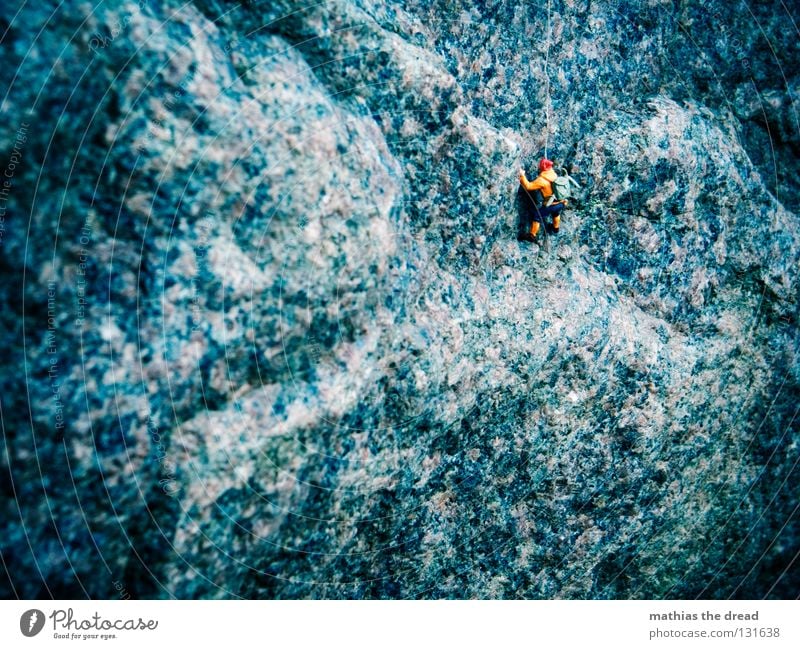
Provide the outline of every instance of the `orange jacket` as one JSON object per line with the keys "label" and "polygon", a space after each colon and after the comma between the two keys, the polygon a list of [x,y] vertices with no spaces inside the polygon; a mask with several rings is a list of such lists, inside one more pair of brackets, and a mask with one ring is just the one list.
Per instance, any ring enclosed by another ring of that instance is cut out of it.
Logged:
{"label": "orange jacket", "polygon": [[531,191],[540,190],[544,199],[548,199],[553,194],[552,183],[557,177],[556,172],[551,168],[544,171],[533,181],[528,181],[524,173],[520,173],[520,182],[526,190]]}

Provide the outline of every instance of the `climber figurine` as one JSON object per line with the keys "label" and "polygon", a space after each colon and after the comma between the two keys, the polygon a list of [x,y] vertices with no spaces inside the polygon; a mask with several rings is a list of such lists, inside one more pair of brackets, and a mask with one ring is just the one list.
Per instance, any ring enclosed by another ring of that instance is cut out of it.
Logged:
{"label": "climber figurine", "polygon": [[519,173],[519,178],[521,186],[530,193],[534,202],[538,219],[533,218],[530,229],[521,239],[529,241],[534,240],[540,228],[540,223],[548,216],[552,217],[552,233],[557,234],[560,227],[560,214],[568,202],[564,200],[556,200],[553,185],[558,176],[553,168],[553,161],[544,158],[539,161],[539,175],[534,181],[528,181],[524,169],[520,168]]}

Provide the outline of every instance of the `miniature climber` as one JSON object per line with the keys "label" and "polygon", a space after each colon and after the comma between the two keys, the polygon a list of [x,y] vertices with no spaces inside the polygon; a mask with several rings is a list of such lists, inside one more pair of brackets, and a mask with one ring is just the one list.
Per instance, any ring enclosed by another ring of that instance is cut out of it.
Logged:
{"label": "miniature climber", "polygon": [[530,193],[534,202],[538,218],[532,219],[530,230],[521,237],[524,240],[533,241],[538,233],[541,223],[547,216],[552,217],[552,233],[558,234],[560,226],[560,214],[568,202],[564,200],[555,200],[553,184],[558,177],[553,167],[553,161],[543,158],[538,162],[539,175],[535,180],[529,181],[526,177],[524,169],[520,168],[519,173],[519,178],[521,186]]}

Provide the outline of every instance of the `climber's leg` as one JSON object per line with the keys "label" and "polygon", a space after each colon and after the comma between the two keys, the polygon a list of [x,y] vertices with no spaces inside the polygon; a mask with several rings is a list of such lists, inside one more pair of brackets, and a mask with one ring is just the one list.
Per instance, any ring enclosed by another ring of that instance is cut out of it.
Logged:
{"label": "climber's leg", "polygon": [[540,213],[547,224],[547,231],[556,234],[558,233],[560,225],[560,215],[563,208],[563,204],[556,204],[541,208]]}

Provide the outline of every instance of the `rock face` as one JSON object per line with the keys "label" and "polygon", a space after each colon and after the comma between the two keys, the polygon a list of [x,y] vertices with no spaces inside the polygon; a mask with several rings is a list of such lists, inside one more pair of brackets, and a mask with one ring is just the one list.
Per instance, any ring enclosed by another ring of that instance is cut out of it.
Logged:
{"label": "rock face", "polygon": [[[140,2],[5,3],[1,8],[3,104],[2,273],[3,326],[0,595],[27,597],[313,597],[646,598],[797,597],[800,362],[798,358],[799,172],[798,41],[784,26],[800,19],[792,3],[554,1],[548,22],[547,3],[329,0],[322,2]],[[549,246],[516,242],[518,166],[531,170],[546,146],[551,157],[572,163],[582,191]]]}

